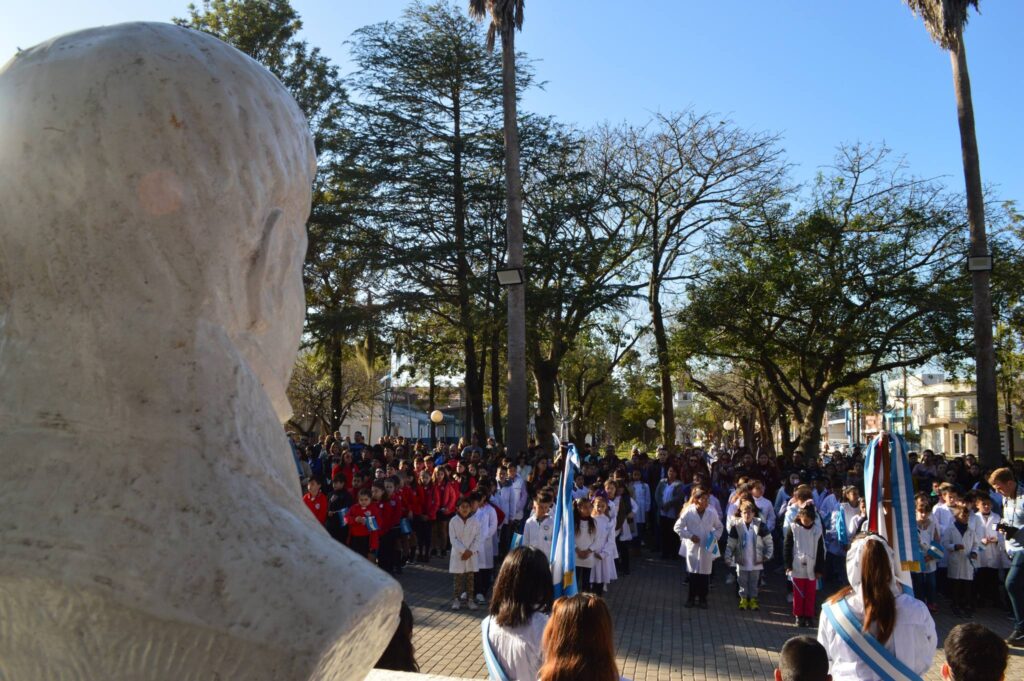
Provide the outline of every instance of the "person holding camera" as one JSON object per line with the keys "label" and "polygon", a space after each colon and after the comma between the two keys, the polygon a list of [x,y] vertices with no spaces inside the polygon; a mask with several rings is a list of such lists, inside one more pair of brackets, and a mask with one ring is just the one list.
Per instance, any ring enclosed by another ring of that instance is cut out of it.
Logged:
{"label": "person holding camera", "polygon": [[1006,640],[1008,644],[1015,646],[1024,646],[1024,491],[1011,470],[1004,467],[993,471],[989,477],[989,483],[1004,498],[1003,507],[1003,520],[995,528],[1006,537],[1005,546],[1010,559],[1010,567],[1005,578],[1005,587],[1012,607],[1014,620],[1014,630]]}

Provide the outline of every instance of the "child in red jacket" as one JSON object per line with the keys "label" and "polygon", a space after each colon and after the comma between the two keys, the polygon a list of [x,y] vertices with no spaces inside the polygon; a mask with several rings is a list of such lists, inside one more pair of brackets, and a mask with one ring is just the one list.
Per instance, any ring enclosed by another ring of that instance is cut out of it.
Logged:
{"label": "child in red jacket", "polygon": [[372,499],[371,493],[365,489],[358,492],[358,503],[350,508],[345,517],[346,523],[349,528],[349,544],[350,548],[364,557],[369,558],[370,551],[376,551],[379,547],[379,534],[381,509]]}
{"label": "child in red jacket", "polygon": [[307,493],[303,496],[303,500],[307,506],[322,526],[326,523],[328,510],[328,501],[325,495],[321,491],[321,486],[319,481],[315,477],[310,479],[307,485]]}
{"label": "child in red jacket", "polygon": [[419,472],[419,484],[413,489],[417,500],[415,507],[413,523],[416,534],[418,547],[418,560],[422,563],[428,563],[431,550],[432,539],[431,534],[432,524],[436,521],[437,509],[437,502],[430,472],[425,468]]}
{"label": "child in red jacket", "polygon": [[399,530],[398,526],[402,515],[402,509],[401,504],[394,494],[394,484],[386,479],[374,481],[372,489],[373,500],[381,506],[380,532],[380,549],[378,553],[378,564],[381,569],[390,574],[396,574]]}

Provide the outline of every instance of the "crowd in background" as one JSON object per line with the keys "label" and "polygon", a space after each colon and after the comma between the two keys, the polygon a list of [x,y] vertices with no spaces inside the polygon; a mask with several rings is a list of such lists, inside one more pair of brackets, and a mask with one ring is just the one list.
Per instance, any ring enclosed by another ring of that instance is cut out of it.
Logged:
{"label": "crowd in background", "polygon": [[[818,597],[849,585],[846,555],[854,538],[869,529],[863,504],[864,458],[861,448],[776,456],[739,447],[657,449],[651,454],[636,449],[621,457],[611,445],[600,450],[583,444],[573,490],[577,585],[582,592],[601,596],[617,578],[630,574],[630,556],[646,548],[667,560],[683,560],[689,592],[685,607],[705,607],[715,565],[735,591],[739,610],[759,610],[758,592],[767,570],[784,571],[796,627],[813,627],[822,605]],[[333,536],[396,576],[411,564],[442,560],[453,574],[453,609],[493,604],[491,589],[494,574],[517,544],[535,549],[549,559],[553,505],[566,447],[552,457],[532,443],[529,450],[512,457],[490,438],[434,443],[386,437],[371,445],[358,433],[351,439],[334,434],[312,441],[293,438],[299,474],[307,488],[306,505]],[[1008,590],[1016,565],[1006,545],[1007,532],[1001,521],[1005,499],[973,455],[948,459],[927,450],[910,455],[923,560],[913,575],[916,598],[934,613],[947,597],[952,613],[969,619],[978,607],[997,608],[1014,617],[1015,629],[1007,641],[1024,645],[1024,582]],[[1013,479],[1023,478],[1020,461],[1000,468]],[[543,628],[533,627],[537,645]]]}

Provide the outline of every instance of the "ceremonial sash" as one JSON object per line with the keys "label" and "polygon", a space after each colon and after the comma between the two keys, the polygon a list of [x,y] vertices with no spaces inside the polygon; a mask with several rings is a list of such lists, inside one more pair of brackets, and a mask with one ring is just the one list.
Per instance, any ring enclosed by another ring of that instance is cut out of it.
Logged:
{"label": "ceremonial sash", "polygon": [[882,681],[922,681],[921,677],[916,674],[883,645],[869,632],[864,632],[862,623],[850,607],[846,598],[837,602],[824,604],[822,609],[836,632],[855,654],[877,674]]}
{"label": "ceremonial sash", "polygon": [[482,645],[485,661],[489,676],[497,681],[510,681],[508,676],[504,671],[494,652],[490,642],[488,633],[489,631],[490,617],[487,617],[482,620],[481,626],[482,634]]}

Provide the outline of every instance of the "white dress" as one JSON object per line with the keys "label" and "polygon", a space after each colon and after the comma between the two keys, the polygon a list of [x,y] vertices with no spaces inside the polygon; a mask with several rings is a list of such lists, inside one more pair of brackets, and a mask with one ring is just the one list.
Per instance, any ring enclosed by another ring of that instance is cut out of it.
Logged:
{"label": "white dress", "polygon": [[[709,505],[703,514],[699,513],[695,505],[690,505],[677,520],[674,526],[674,532],[681,537],[680,555],[686,558],[687,570],[692,573],[703,574],[711,574],[713,562],[717,557],[715,550],[723,531],[723,526],[716,511]],[[711,549],[705,548],[708,534],[714,534],[713,545]],[[691,540],[692,536],[698,537],[698,543]]]}
{"label": "white dress", "polygon": [[[896,619],[893,634],[884,645],[889,651],[894,652],[897,658],[917,674],[923,676],[931,666],[936,649],[937,638],[934,622],[926,604],[909,595],[900,593],[896,598]],[[817,639],[826,649],[830,663],[830,671],[833,681],[880,681],[880,677],[846,644],[833,627],[829,618],[823,614],[820,618]],[[846,599],[859,620],[863,621],[863,598],[856,592]]]}
{"label": "white dress", "polygon": [[615,548],[614,526],[611,518],[599,514],[594,518],[597,529],[596,537],[593,546],[594,553],[601,558],[595,559],[590,582],[597,584],[608,584],[617,578],[613,552]]}
{"label": "white dress", "polygon": [[[965,532],[961,533],[957,528],[955,523],[951,525],[945,530],[942,541],[945,552],[948,568],[947,575],[949,579],[966,580],[974,580],[975,566],[970,557],[971,552],[977,552],[979,538],[976,532],[978,523],[968,522]],[[963,549],[959,551],[954,550],[955,545],[962,545]]]}
{"label": "white dress", "polygon": [[[575,535],[575,547],[577,551],[593,550],[596,542],[599,531],[596,522],[590,523],[581,520],[579,530]],[[590,568],[594,566],[595,558],[592,554],[585,558],[576,557],[576,566]]]}
{"label": "white dress", "polygon": [[493,538],[497,530],[497,513],[488,503],[479,508],[474,517],[480,525],[480,540],[479,547],[475,552],[476,566],[477,570],[490,569],[494,567]]}
{"label": "white dress", "polygon": [[[469,516],[465,521],[459,515],[455,515],[449,522],[449,537],[452,547],[450,558],[449,573],[456,574],[472,573],[477,571],[476,557],[481,545],[480,532],[480,524],[474,516]],[[461,554],[467,550],[474,552],[467,560],[461,560]]]}
{"label": "white dress", "polygon": [[548,615],[536,611],[526,623],[518,627],[504,629],[491,621],[488,631],[488,639],[496,658],[511,681],[521,680],[535,681],[543,662],[541,642],[544,629],[548,621]]}

